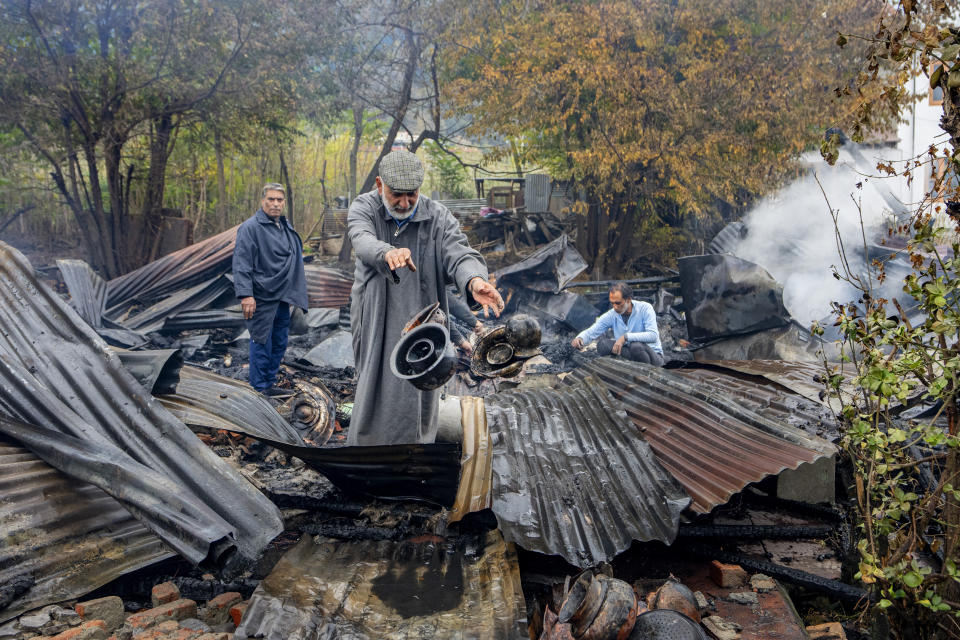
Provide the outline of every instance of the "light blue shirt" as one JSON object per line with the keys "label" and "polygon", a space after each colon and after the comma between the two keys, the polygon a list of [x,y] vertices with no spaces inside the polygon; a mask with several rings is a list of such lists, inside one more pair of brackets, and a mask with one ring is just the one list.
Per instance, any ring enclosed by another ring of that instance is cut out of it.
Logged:
{"label": "light blue shirt", "polygon": [[599,316],[592,325],[580,333],[577,337],[587,344],[595,340],[604,334],[607,329],[613,329],[614,339],[618,339],[625,334],[627,342],[641,342],[649,344],[654,351],[662,355],[662,349],[654,309],[649,303],[637,300],[632,300],[632,310],[628,322],[624,322],[622,316],[612,309]]}

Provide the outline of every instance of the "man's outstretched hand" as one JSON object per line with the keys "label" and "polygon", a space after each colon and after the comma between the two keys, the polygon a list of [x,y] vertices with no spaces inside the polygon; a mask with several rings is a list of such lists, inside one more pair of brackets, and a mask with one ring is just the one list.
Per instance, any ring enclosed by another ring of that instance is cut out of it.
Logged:
{"label": "man's outstretched hand", "polygon": [[470,290],[474,300],[482,306],[485,317],[488,317],[491,310],[497,318],[504,309],[504,303],[502,297],[493,285],[479,277],[477,277],[470,281]]}

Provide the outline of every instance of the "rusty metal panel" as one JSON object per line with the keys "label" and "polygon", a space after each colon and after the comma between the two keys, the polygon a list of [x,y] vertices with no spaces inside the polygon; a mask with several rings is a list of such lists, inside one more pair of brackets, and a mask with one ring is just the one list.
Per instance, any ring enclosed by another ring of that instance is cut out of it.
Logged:
{"label": "rusty metal panel", "polygon": [[752,411],[776,421],[793,426],[806,432],[832,441],[838,437],[836,420],[834,414],[827,406],[798,394],[785,391],[780,385],[752,376],[740,375],[736,372],[719,369],[691,367],[671,370],[672,372],[696,382],[695,386],[716,390],[721,396],[732,400]]}
{"label": "rusty metal panel", "polygon": [[672,542],[678,531],[680,514],[690,501],[680,484],[660,465],[650,448],[599,381],[584,377],[580,382],[555,389],[537,389],[504,392],[484,399],[493,448],[493,492],[492,507],[505,538],[529,550],[561,556],[578,567],[592,567],[624,551],[634,540]]}
{"label": "rusty metal panel", "polygon": [[150,396],[76,312],[38,279],[24,256],[0,242],[0,417],[0,431],[20,442],[44,460],[76,478],[96,485],[118,500],[170,546],[193,562],[222,561],[234,549],[247,558],[255,558],[267,543],[283,529],[279,510],[229,465],[198,440],[192,432]]}
{"label": "rusty metal panel", "polygon": [[682,484],[693,500],[689,508],[698,513],[708,512],[751,483],[836,453],[836,449],[832,444],[789,425],[753,412],[722,394],[723,390],[705,386],[700,382],[657,367],[611,358],[599,358],[588,363],[571,373],[567,380],[574,381],[592,376],[602,381],[613,397],[622,402],[633,422],[653,448],[660,462]]}
{"label": "rusty metal panel", "polygon": [[352,275],[347,275],[336,269],[313,264],[306,264],[305,270],[308,298],[308,303],[310,308],[326,307],[331,308],[338,308],[349,304],[353,279]]}
{"label": "rusty metal panel", "polygon": [[491,507],[492,452],[483,397],[461,397],[461,422],[463,429],[461,460],[462,469],[459,487],[454,506],[448,518],[448,522],[456,522],[462,519],[466,514]]}
{"label": "rusty metal panel", "polygon": [[221,233],[164,256],[133,271],[108,281],[107,307],[112,307],[134,298],[144,301],[156,300],[166,294],[207,281],[230,270],[238,225]]}
{"label": "rusty metal panel", "polygon": [[825,375],[826,371],[824,363],[775,360],[703,360],[692,364],[696,366],[714,367],[756,376],[761,376],[813,401],[823,402],[821,396],[825,388],[824,383],[814,380]]}
{"label": "rusty metal panel", "polygon": [[430,535],[405,541],[344,541],[308,536],[288,552],[256,589],[234,638],[277,640],[320,638],[414,640],[452,639],[463,640],[522,640],[527,637],[525,606],[515,550],[497,531],[449,540]]}
{"label": "rusty metal panel", "polygon": [[122,575],[174,555],[172,551],[115,500],[96,487],[67,476],[41,460],[28,450],[5,439],[0,439],[0,529],[3,533],[0,549],[0,582],[10,600],[0,604],[0,623],[40,606],[79,597]]}

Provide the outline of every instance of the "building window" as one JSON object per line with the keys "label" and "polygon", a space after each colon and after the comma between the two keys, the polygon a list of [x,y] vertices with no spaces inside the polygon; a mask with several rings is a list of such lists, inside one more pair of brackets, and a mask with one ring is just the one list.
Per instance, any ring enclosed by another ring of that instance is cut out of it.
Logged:
{"label": "building window", "polygon": [[[943,87],[938,85],[937,87],[931,87],[928,92],[929,98],[929,104],[932,106],[938,106],[943,104]],[[932,76],[934,71],[942,65],[939,63],[935,63],[930,66],[930,75]]]}

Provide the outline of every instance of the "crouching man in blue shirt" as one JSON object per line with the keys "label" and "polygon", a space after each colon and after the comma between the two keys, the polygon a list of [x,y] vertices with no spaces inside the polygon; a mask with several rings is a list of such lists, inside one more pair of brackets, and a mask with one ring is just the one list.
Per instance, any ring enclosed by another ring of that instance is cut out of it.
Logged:
{"label": "crouching man in blue shirt", "polygon": [[277,183],[268,183],[262,188],[261,208],[238,228],[233,258],[234,287],[250,334],[249,380],[252,387],[265,395],[280,395],[285,392],[275,386],[277,373],[286,349],[290,323],[291,305],[306,310],[308,304],[301,239],[283,214],[285,199],[284,186]]}
{"label": "crouching man in blue shirt", "polygon": [[[597,351],[600,355],[619,355],[631,360],[661,366],[664,362],[655,313],[651,304],[641,301],[632,301],[632,289],[625,282],[616,282],[609,288],[609,299],[612,309],[598,317],[592,325],[580,333],[571,343],[574,348],[583,349],[585,345],[598,338]],[[613,329],[613,338],[601,337],[608,329]]]}

